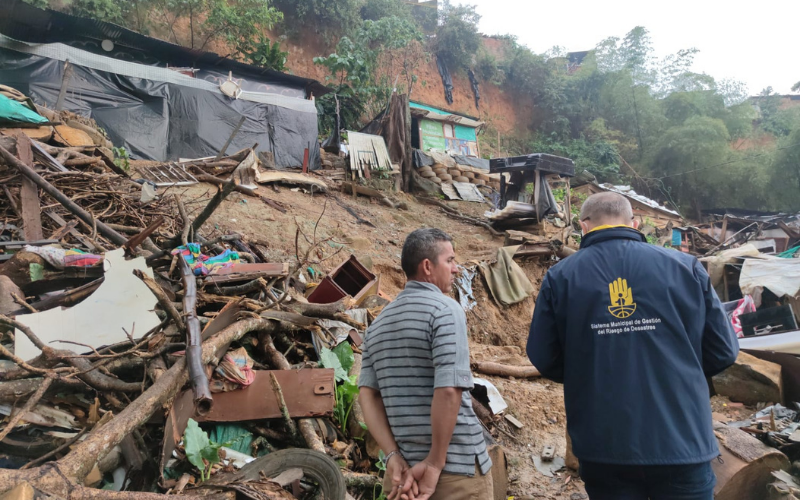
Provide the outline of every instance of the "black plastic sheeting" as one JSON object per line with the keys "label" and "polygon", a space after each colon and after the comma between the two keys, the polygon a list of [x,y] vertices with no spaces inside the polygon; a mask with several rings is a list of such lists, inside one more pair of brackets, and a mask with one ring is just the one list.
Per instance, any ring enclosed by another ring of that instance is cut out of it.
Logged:
{"label": "black plastic sheeting", "polygon": [[485,170],[489,171],[490,165],[489,160],[480,158],[461,155],[451,155],[455,160],[457,164],[466,165]]}
{"label": "black plastic sheeting", "polygon": [[[212,156],[218,153],[243,115],[247,118],[226,152],[231,153],[258,144],[257,151],[273,153],[276,168],[302,167],[305,147],[310,147],[309,168],[313,170],[320,167],[317,114],[297,111],[274,105],[234,99],[207,90],[125,76],[74,65],[74,70],[63,107],[77,114],[92,118],[104,129],[115,146],[125,146],[132,158],[161,161]],[[54,107],[59,92],[64,66],[60,61],[0,48],[0,83],[16,88],[40,104]]]}
{"label": "black plastic sheeting", "polygon": [[453,104],[453,92],[454,88],[451,76],[445,63],[443,59],[437,56],[437,67],[439,72],[442,79],[443,84],[445,92],[445,97],[448,104]]}
{"label": "black plastic sheeting", "polygon": [[476,109],[479,109],[479,104],[480,98],[479,83],[473,71],[468,69],[468,75],[473,93],[476,107]]}
{"label": "black plastic sheeting", "polygon": [[[460,155],[450,155],[458,165],[467,165],[489,171],[489,160],[479,158]],[[413,163],[414,167],[419,168],[425,166],[430,166],[435,163],[432,157],[423,151],[418,149],[414,149],[413,154]]]}
{"label": "black plastic sheeting", "polygon": [[433,165],[434,163],[433,159],[428,155],[421,150],[417,149],[414,149],[413,154],[413,166],[416,168]]}

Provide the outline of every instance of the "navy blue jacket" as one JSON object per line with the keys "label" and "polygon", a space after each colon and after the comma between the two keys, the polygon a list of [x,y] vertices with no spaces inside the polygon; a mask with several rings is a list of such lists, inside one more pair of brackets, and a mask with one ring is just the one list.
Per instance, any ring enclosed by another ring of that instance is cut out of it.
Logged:
{"label": "navy blue jacket", "polygon": [[704,268],[692,255],[648,244],[642,234],[632,228],[614,227],[592,231],[583,238],[580,251],[549,269],[537,298],[526,354],[544,377],[564,384],[567,424],[575,455],[581,460],[612,464],[661,465],[702,463],[719,455],[713,431],[707,376],[715,375],[735,362],[739,343]]}

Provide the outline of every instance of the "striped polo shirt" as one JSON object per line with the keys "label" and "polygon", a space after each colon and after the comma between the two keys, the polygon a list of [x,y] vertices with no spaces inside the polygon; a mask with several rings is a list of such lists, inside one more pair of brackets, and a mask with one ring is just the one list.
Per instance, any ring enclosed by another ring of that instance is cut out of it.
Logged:
{"label": "striped polo shirt", "polygon": [[482,474],[487,474],[492,465],[486,448],[481,425],[473,410],[469,391],[473,386],[470,363],[465,313],[457,302],[444,294],[433,284],[410,280],[394,301],[386,306],[367,331],[362,346],[363,354],[359,385],[380,391],[391,429],[402,454],[411,466],[426,458],[432,446],[431,405],[435,388],[455,387],[464,389],[456,424],[447,454],[445,473],[473,476],[478,463]]}

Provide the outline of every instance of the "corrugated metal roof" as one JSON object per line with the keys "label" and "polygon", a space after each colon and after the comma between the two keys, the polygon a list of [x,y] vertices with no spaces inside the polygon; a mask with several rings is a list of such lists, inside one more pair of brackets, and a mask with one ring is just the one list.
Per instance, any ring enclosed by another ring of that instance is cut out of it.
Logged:
{"label": "corrugated metal roof", "polygon": [[237,74],[263,78],[303,88],[318,97],[332,90],[315,80],[258,67],[223,57],[215,53],[184,47],[144,35],[114,24],[75,16],[52,10],[41,10],[19,0],[0,1],[0,32],[12,38],[31,43],[69,43],[84,40],[101,40],[108,39],[121,46],[148,52],[171,66],[190,66],[235,72]]}

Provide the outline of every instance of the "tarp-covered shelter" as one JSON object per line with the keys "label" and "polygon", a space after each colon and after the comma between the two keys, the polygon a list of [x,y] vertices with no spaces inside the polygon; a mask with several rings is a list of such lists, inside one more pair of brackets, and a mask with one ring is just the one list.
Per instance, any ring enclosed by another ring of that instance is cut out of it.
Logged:
{"label": "tarp-covered shelter", "polygon": [[[61,88],[67,60],[72,68],[63,108],[93,119],[104,128],[115,145],[125,147],[133,158],[161,161],[209,156],[218,153],[244,115],[245,119],[229,147],[229,151],[251,147],[257,143],[259,152],[271,153],[277,168],[302,166],[305,148],[310,148],[310,169],[319,167],[317,112],[312,96],[320,96],[329,90],[316,81],[249,65],[206,52],[186,48],[140,34],[113,24],[77,17],[51,10],[40,10],[18,0],[0,3],[0,83],[14,87],[32,98],[38,104],[54,108]],[[230,74],[241,91],[236,98],[227,97],[220,89]]]}

